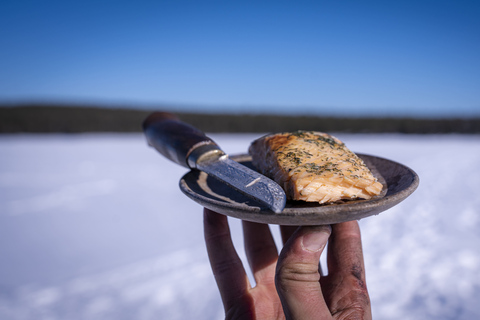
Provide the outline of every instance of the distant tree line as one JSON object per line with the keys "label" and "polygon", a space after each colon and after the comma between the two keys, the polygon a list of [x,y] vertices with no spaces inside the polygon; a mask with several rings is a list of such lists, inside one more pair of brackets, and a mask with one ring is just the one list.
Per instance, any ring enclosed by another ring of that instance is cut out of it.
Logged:
{"label": "distant tree line", "polygon": [[[476,134],[480,133],[480,118],[431,119],[415,118],[405,118],[347,117],[297,116],[258,114],[216,114],[175,112],[177,116],[182,120],[206,132],[219,133],[223,132],[254,133],[290,131],[301,130],[311,130],[329,132],[369,133],[397,133],[418,134],[453,133]],[[0,133],[70,133],[93,132],[140,132],[143,120],[153,111],[121,108],[111,108],[86,106],[34,105],[24,105],[20,106],[0,106]],[[159,108],[159,110],[168,111],[168,109]]]}

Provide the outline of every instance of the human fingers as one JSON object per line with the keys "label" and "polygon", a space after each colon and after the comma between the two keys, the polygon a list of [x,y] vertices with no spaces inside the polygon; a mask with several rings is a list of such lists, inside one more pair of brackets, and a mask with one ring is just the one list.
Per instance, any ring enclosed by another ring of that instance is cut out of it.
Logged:
{"label": "human fingers", "polygon": [[320,256],[328,240],[331,230],[330,226],[326,226],[304,227],[300,227],[290,238],[285,245],[281,252],[277,263],[276,276],[276,287],[287,319],[331,319],[331,314],[323,298],[322,290],[319,283],[320,276],[318,269]]}
{"label": "human fingers", "polygon": [[[298,226],[280,226],[280,230],[283,244],[285,244],[294,232],[298,229]],[[318,267],[318,271],[321,276],[323,275],[321,264],[319,262]]]}
{"label": "human fingers", "polygon": [[275,266],[278,256],[277,249],[268,225],[246,221],[242,221],[243,228],[245,249],[248,261],[257,285],[261,284],[274,285]]}
{"label": "human fingers", "polygon": [[284,244],[285,244],[291,236],[298,228],[298,226],[280,226],[280,231],[283,245]]}
{"label": "human fingers", "polygon": [[364,272],[363,267],[364,263],[360,229],[357,221],[351,221],[338,224],[332,225],[332,235],[330,241],[328,255],[328,269],[337,272],[349,271],[351,272],[355,271],[356,273],[360,272],[359,276],[364,276]]}
{"label": "human fingers", "polygon": [[223,303],[226,311],[231,309],[240,301],[238,301],[246,292],[249,288],[249,282],[242,263],[236,251],[232,242],[228,221],[226,216],[217,213],[205,208],[204,211],[204,236],[211,267],[222,298]]}
{"label": "human fingers", "polygon": [[347,315],[351,316],[356,315],[358,319],[371,319],[371,312],[370,301],[366,285],[364,262],[360,230],[357,220],[348,222],[332,225],[332,234],[329,241],[327,260],[329,272],[328,277],[322,279],[322,285],[327,303],[332,313],[341,318]]}

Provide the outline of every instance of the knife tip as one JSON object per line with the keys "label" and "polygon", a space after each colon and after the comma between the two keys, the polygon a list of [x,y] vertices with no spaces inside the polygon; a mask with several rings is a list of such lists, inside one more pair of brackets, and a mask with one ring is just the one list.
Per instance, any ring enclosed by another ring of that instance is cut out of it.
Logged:
{"label": "knife tip", "polygon": [[286,198],[284,197],[278,201],[275,201],[270,207],[270,208],[273,212],[277,214],[281,213],[284,209],[286,204]]}

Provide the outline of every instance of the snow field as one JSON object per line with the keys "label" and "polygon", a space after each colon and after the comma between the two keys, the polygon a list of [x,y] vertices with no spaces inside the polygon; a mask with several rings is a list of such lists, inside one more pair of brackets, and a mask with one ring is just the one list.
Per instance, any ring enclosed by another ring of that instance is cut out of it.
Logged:
{"label": "snow field", "polygon": [[[87,134],[83,135],[0,135],[0,274],[0,319],[223,319],[223,308],[210,268],[203,242],[201,207],[183,195],[178,187],[178,181],[186,170],[167,160],[148,147],[141,134]],[[420,175],[420,185],[415,193],[399,205],[379,215],[361,220],[362,235],[368,284],[375,319],[475,319],[480,317],[477,305],[480,295],[480,198],[478,192],[480,185],[480,135],[359,135],[337,134],[354,151],[383,157],[408,165]],[[212,138],[228,153],[245,153],[250,142],[259,136],[255,134],[213,134]],[[230,219],[233,237],[241,257],[246,261],[243,250],[240,220]],[[277,242],[279,237],[276,226],[272,226]]]}

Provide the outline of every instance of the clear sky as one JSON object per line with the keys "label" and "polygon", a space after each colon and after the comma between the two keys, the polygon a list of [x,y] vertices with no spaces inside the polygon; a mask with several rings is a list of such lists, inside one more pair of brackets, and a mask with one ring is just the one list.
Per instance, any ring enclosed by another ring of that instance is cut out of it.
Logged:
{"label": "clear sky", "polygon": [[480,1],[476,0],[333,1],[140,1],[87,1],[49,0],[43,1],[5,0],[0,3],[0,103],[25,101],[112,104],[146,107],[165,105],[180,109],[234,112],[291,112],[307,114],[401,115],[425,116],[480,115]]}

